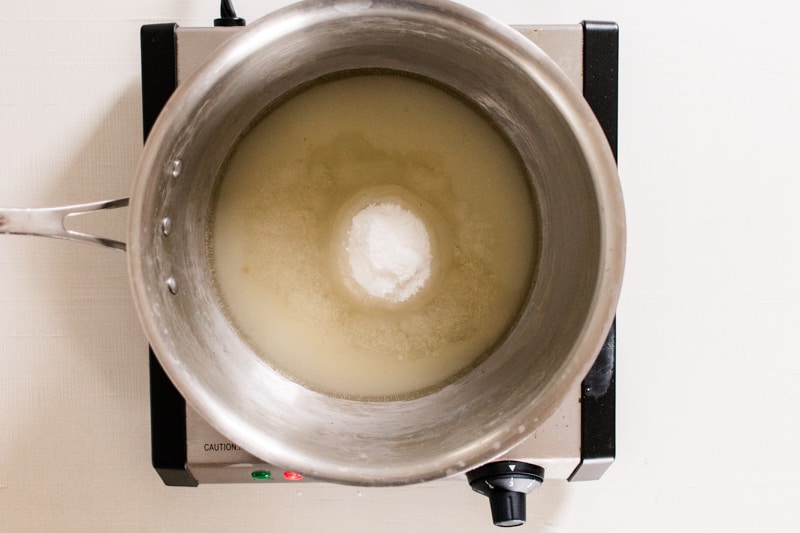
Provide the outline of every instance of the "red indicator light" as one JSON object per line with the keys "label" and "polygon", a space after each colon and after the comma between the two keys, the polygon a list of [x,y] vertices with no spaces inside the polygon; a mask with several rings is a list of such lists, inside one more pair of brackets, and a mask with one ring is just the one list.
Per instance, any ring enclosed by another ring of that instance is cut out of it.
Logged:
{"label": "red indicator light", "polygon": [[296,472],[290,471],[284,471],[283,475],[286,480],[293,481],[298,481],[303,479],[303,475],[300,474]]}

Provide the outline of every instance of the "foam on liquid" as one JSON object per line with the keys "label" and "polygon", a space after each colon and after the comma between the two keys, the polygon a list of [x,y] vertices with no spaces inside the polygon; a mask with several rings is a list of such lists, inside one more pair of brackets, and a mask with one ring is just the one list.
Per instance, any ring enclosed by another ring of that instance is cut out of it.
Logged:
{"label": "foam on liquid", "polygon": [[[267,362],[301,384],[330,394],[356,398],[395,398],[430,390],[470,367],[503,336],[528,293],[536,239],[531,195],[517,157],[492,127],[459,99],[427,83],[399,75],[365,74],[319,83],[288,100],[265,116],[239,143],[220,182],[211,231],[210,254],[220,295],[235,326]],[[370,205],[393,204],[408,210],[425,223],[431,243],[431,274],[420,290],[401,302],[391,302],[360,290],[347,266],[348,231],[355,216]]]}

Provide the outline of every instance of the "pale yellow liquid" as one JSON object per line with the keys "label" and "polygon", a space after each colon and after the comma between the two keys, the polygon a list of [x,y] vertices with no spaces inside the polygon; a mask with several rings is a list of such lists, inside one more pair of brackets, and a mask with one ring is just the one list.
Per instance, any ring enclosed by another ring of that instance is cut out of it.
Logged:
{"label": "pale yellow liquid", "polygon": [[[489,124],[461,100],[425,82],[398,75],[359,75],[313,85],[267,114],[239,143],[221,180],[212,224],[210,254],[220,295],[236,328],[268,363],[305,386],[336,396],[382,399],[402,397],[430,391],[468,369],[498,342],[513,322],[529,291],[536,246],[535,216],[531,194],[517,156]],[[342,265],[348,224],[359,209],[383,201],[392,201],[410,209],[425,222],[433,242],[433,273],[420,293],[397,305],[359,294]]]}

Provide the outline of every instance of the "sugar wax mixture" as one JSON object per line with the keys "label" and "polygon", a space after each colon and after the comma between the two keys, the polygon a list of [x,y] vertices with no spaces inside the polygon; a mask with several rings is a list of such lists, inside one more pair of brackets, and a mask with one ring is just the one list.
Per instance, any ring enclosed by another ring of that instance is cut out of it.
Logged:
{"label": "sugar wax mixture", "polygon": [[531,195],[519,161],[512,150],[485,120],[459,99],[430,84],[404,76],[365,74],[315,84],[270,112],[240,141],[219,184],[209,246],[218,288],[232,322],[267,363],[306,386],[337,396],[383,399],[416,394],[435,387],[468,368],[499,340],[513,321],[529,289],[536,237]]}

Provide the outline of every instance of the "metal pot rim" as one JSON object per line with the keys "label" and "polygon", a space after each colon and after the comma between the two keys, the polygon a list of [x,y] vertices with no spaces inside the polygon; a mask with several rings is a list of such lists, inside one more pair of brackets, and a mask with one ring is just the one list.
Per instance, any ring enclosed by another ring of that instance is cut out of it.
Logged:
{"label": "metal pot rim", "polygon": [[[338,18],[352,20],[365,16],[382,17],[392,20],[408,16],[455,28],[474,39],[503,50],[506,56],[537,81],[570,125],[595,179],[601,226],[600,264],[590,307],[593,311],[574,340],[573,354],[596,354],[612,322],[621,284],[624,256],[624,211],[613,158],[594,115],[566,77],[544,53],[513,29],[485,15],[449,2],[397,0],[349,0],[341,2],[317,1],[299,3],[274,12],[250,26],[224,46],[196,73],[176,90],[151,131],[138,168],[131,203],[128,250],[129,273],[136,307],[147,336],[167,374],[191,405],[217,429],[254,454],[291,469],[308,472],[315,478],[345,483],[368,485],[393,485],[424,481],[450,475],[474,467],[511,448],[536,428],[518,432],[516,423],[497,427],[482,438],[466,444],[444,462],[437,456],[409,463],[363,468],[338,464],[312,465],[313,471],[309,472],[308,458],[274,442],[264,443],[261,435],[253,428],[243,427],[229,406],[219,405],[211,393],[198,386],[196,377],[180,356],[180,350],[165,333],[169,328],[152,296],[165,288],[152,286],[148,270],[154,267],[149,241],[154,223],[147,214],[147,206],[174,169],[164,147],[174,145],[176,135],[185,141],[192,132],[175,132],[175,119],[188,110],[202,109],[204,100],[218,79],[235,67],[239,58],[252,52],[253,47],[320,22]],[[519,411],[527,417],[545,420],[557,407],[565,391],[584,376],[593,362],[593,356],[574,356],[566,360],[540,400]]]}

